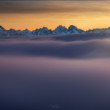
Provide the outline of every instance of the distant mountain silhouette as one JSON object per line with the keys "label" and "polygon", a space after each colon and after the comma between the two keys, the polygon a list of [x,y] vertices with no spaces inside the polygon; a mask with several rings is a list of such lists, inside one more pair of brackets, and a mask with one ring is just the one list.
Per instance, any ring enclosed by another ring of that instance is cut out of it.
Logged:
{"label": "distant mountain silhouette", "polygon": [[76,27],[77,26],[71,25],[67,28],[65,26],[59,25],[56,29],[52,30],[47,28],[48,27],[44,27],[37,29],[36,29],[32,31],[28,30],[29,29],[22,30],[18,30],[12,29],[6,30],[4,27],[0,26],[0,35],[9,35],[7,36],[14,35],[61,35],[76,34],[80,34],[84,33],[89,34],[87,33],[94,34],[110,34],[110,28],[97,29],[93,29],[91,30],[85,31]]}
{"label": "distant mountain silhouette", "polygon": [[32,30],[34,31],[29,31],[28,29],[24,30],[14,30],[16,29],[5,30],[1,25],[0,28],[0,34],[12,34],[10,35],[14,34],[15,36],[15,34],[30,35],[61,35],[75,33],[80,33],[85,32],[83,30],[79,29],[76,27],[72,25],[68,28],[64,27],[66,26],[59,25],[56,29],[52,30],[47,28],[48,27],[43,27],[38,29]]}
{"label": "distant mountain silhouette", "polygon": [[0,26],[0,30],[6,30],[1,26]]}

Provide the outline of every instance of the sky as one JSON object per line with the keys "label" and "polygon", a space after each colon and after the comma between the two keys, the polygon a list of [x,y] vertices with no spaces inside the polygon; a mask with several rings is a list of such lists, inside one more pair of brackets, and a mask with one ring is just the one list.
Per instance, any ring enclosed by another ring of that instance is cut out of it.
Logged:
{"label": "sky", "polygon": [[103,0],[99,1],[100,0],[95,0],[91,1],[87,0],[86,1],[82,0],[72,0],[70,1],[66,0],[62,1],[64,0],[57,1],[59,0],[49,0],[51,1],[43,0],[39,0],[41,1],[36,0],[32,1],[33,0],[11,0],[13,1],[5,0],[0,0],[0,25],[1,25],[7,29],[13,28],[16,29],[20,29],[22,30],[27,28],[28,29],[32,30],[45,26],[49,28],[49,29],[53,29],[57,27],[58,25],[62,25],[67,27],[70,25],[74,25],[78,27],[79,28],[86,30],[96,28],[106,28],[110,26],[110,1],[108,0],[107,1]]}

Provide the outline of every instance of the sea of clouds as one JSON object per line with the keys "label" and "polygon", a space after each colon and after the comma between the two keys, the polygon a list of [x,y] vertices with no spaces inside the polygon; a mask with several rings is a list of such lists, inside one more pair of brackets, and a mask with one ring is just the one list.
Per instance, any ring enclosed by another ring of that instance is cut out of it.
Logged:
{"label": "sea of clouds", "polygon": [[70,42],[58,41],[36,40],[5,40],[0,41],[0,109],[3,110],[109,110],[110,108],[110,77],[110,39],[103,39],[101,40],[75,41]]}

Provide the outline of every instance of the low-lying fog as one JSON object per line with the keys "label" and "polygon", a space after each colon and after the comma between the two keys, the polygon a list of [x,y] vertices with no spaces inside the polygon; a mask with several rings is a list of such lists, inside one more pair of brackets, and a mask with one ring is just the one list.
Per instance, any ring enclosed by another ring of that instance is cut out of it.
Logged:
{"label": "low-lying fog", "polygon": [[110,39],[104,39],[102,40],[76,41],[72,42],[52,41],[22,41],[6,40],[0,41],[0,110],[110,110]]}

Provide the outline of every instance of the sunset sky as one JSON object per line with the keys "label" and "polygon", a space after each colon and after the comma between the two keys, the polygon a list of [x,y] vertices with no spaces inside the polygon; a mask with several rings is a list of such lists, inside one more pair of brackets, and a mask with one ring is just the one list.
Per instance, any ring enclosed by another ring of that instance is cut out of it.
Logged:
{"label": "sunset sky", "polygon": [[49,28],[49,29],[53,29],[57,27],[59,25],[63,25],[67,27],[70,25],[74,25],[78,27],[79,28],[86,30],[94,28],[105,28],[110,26],[110,1],[90,1],[86,0],[86,1],[81,0],[77,1],[73,0],[69,1],[68,0],[62,1],[57,1],[59,0],[53,1],[48,1],[44,0],[40,1],[34,0],[35,1],[30,0],[26,1],[17,0],[9,1],[0,0],[0,25],[1,25],[7,29],[13,28],[16,29],[20,29],[22,30],[27,28],[31,30],[45,26]]}

